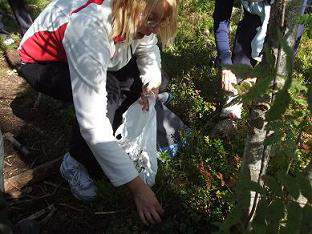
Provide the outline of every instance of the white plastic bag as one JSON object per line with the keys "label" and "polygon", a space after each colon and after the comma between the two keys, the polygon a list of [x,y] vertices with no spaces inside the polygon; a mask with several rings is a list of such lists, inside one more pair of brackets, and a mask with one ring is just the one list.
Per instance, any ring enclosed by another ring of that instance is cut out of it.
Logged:
{"label": "white plastic bag", "polygon": [[157,126],[155,106],[155,101],[156,101],[154,97],[149,97],[149,111],[142,111],[142,105],[137,101],[131,105],[128,109],[123,115],[123,119],[122,123],[116,131],[115,136],[118,140],[119,143],[130,157],[139,173],[140,178],[147,184],[151,186],[155,184],[155,179],[158,167],[157,164],[157,159],[158,155],[156,143]]}

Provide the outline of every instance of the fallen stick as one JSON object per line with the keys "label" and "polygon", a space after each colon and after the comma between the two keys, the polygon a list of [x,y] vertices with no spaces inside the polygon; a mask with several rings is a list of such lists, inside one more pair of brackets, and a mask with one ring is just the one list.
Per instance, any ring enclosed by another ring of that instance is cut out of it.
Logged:
{"label": "fallen stick", "polygon": [[55,209],[54,205],[52,204],[45,208],[40,210],[33,214],[25,218],[21,219],[18,223],[20,223],[26,220],[32,220],[36,219],[40,217],[49,211]]}
{"label": "fallen stick", "polygon": [[63,156],[56,159],[40,165],[37,167],[33,169],[29,169],[19,174],[12,177],[6,178],[4,181],[4,189],[6,193],[9,193],[15,190],[19,190],[25,186],[36,182],[41,181],[50,176],[53,174],[57,173],[61,162],[63,158]]}
{"label": "fallen stick", "polygon": [[65,203],[59,203],[58,205],[68,208],[69,208],[78,212],[81,212],[83,210],[69,205]]}
{"label": "fallen stick", "polygon": [[48,215],[40,221],[41,225],[45,225],[54,214],[55,213],[57,209],[53,206]]}
{"label": "fallen stick", "polygon": [[109,211],[99,211],[93,213],[96,215],[103,215],[112,214],[121,213],[126,211],[129,209],[121,209],[123,210]]}
{"label": "fallen stick", "polygon": [[18,141],[17,141],[12,133],[8,132],[6,132],[3,136],[3,138],[11,142],[17,149],[18,150],[23,153],[23,154],[27,156],[28,155],[30,154],[30,151],[23,145]]}

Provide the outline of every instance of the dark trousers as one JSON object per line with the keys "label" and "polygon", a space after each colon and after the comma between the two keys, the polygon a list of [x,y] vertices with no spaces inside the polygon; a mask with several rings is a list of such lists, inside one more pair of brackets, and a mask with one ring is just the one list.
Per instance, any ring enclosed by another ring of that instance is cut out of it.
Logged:
{"label": "dark trousers", "polygon": [[244,64],[252,66],[256,66],[256,60],[254,60],[251,56],[252,49],[251,46],[251,42],[256,34],[257,32],[257,28],[262,25],[261,21],[259,16],[248,13],[250,12],[244,11],[244,17],[239,23],[237,27],[233,49],[233,54],[232,58],[233,64]]}
{"label": "dark trousers", "polygon": [[[262,25],[261,21],[259,16],[251,14],[244,9],[244,14],[243,18],[239,23],[237,27],[233,49],[233,54],[232,58],[233,64],[244,64],[249,65],[253,67],[257,64],[257,61],[252,58],[251,55],[252,52],[251,43],[253,39],[257,32],[257,28]],[[296,40],[293,48],[296,56],[302,34],[304,30],[304,26],[300,25],[296,36]],[[306,7],[302,11],[307,13],[310,8]],[[311,2],[311,0],[306,1]]]}
{"label": "dark trousers", "polygon": [[[121,123],[122,119],[122,115],[128,108],[128,107],[140,97],[142,88],[142,83],[139,77],[139,71],[135,59],[132,59],[125,67],[118,71],[114,72],[107,72],[107,80],[106,84],[107,94],[107,115],[115,131]],[[36,64],[23,64],[20,71],[29,84],[37,91],[57,99],[67,102],[72,102],[72,91],[71,87],[69,69],[67,63],[58,63]],[[103,172],[85,141],[81,136],[77,119],[73,126],[72,137],[70,151],[71,156],[84,165],[87,169],[91,177],[95,179],[99,179],[103,176]],[[161,87],[161,89],[165,89],[165,87]],[[161,83],[166,83],[165,80]]]}
{"label": "dark trousers", "polygon": [[17,22],[20,28],[20,31],[21,35],[24,35],[25,33],[32,24],[33,23],[32,19],[30,15],[26,9],[25,5],[23,0],[8,0],[8,1],[13,12]]}

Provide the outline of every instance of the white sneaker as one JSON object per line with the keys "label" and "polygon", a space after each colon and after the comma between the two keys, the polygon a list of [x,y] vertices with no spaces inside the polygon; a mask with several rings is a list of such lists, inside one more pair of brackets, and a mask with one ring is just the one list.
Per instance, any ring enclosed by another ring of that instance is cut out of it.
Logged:
{"label": "white sneaker", "polygon": [[227,106],[231,101],[237,97],[237,95],[232,95],[227,98],[227,99],[225,107],[221,110],[221,112],[220,117],[229,119],[234,120],[236,120],[241,119],[242,103],[236,103],[232,105]]}
{"label": "white sneaker", "polygon": [[158,100],[164,104],[165,105],[169,104],[173,99],[174,98],[172,93],[170,92],[161,92],[163,93],[159,93],[158,96]]}
{"label": "white sneaker", "polygon": [[65,153],[63,161],[60,167],[60,172],[63,178],[68,181],[72,194],[78,199],[84,201],[89,202],[95,199],[96,197],[96,190],[97,190],[96,186],[94,182],[89,176],[87,171],[86,168],[72,157],[71,157],[69,153]]}

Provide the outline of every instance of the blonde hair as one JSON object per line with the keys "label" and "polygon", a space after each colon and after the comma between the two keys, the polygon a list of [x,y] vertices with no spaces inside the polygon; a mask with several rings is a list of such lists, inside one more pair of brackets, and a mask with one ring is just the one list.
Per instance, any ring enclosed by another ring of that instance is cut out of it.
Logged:
{"label": "blonde hair", "polygon": [[[120,36],[124,38],[127,43],[131,43],[133,39],[137,32],[137,28],[139,20],[139,16],[145,14],[149,14],[153,8],[160,0],[114,0],[113,5],[113,37],[117,37]],[[170,15],[166,18],[165,22],[162,22],[160,26],[160,38],[162,46],[166,46],[170,45],[173,41],[176,35],[177,13],[177,0],[163,0],[167,1],[170,7]]]}

